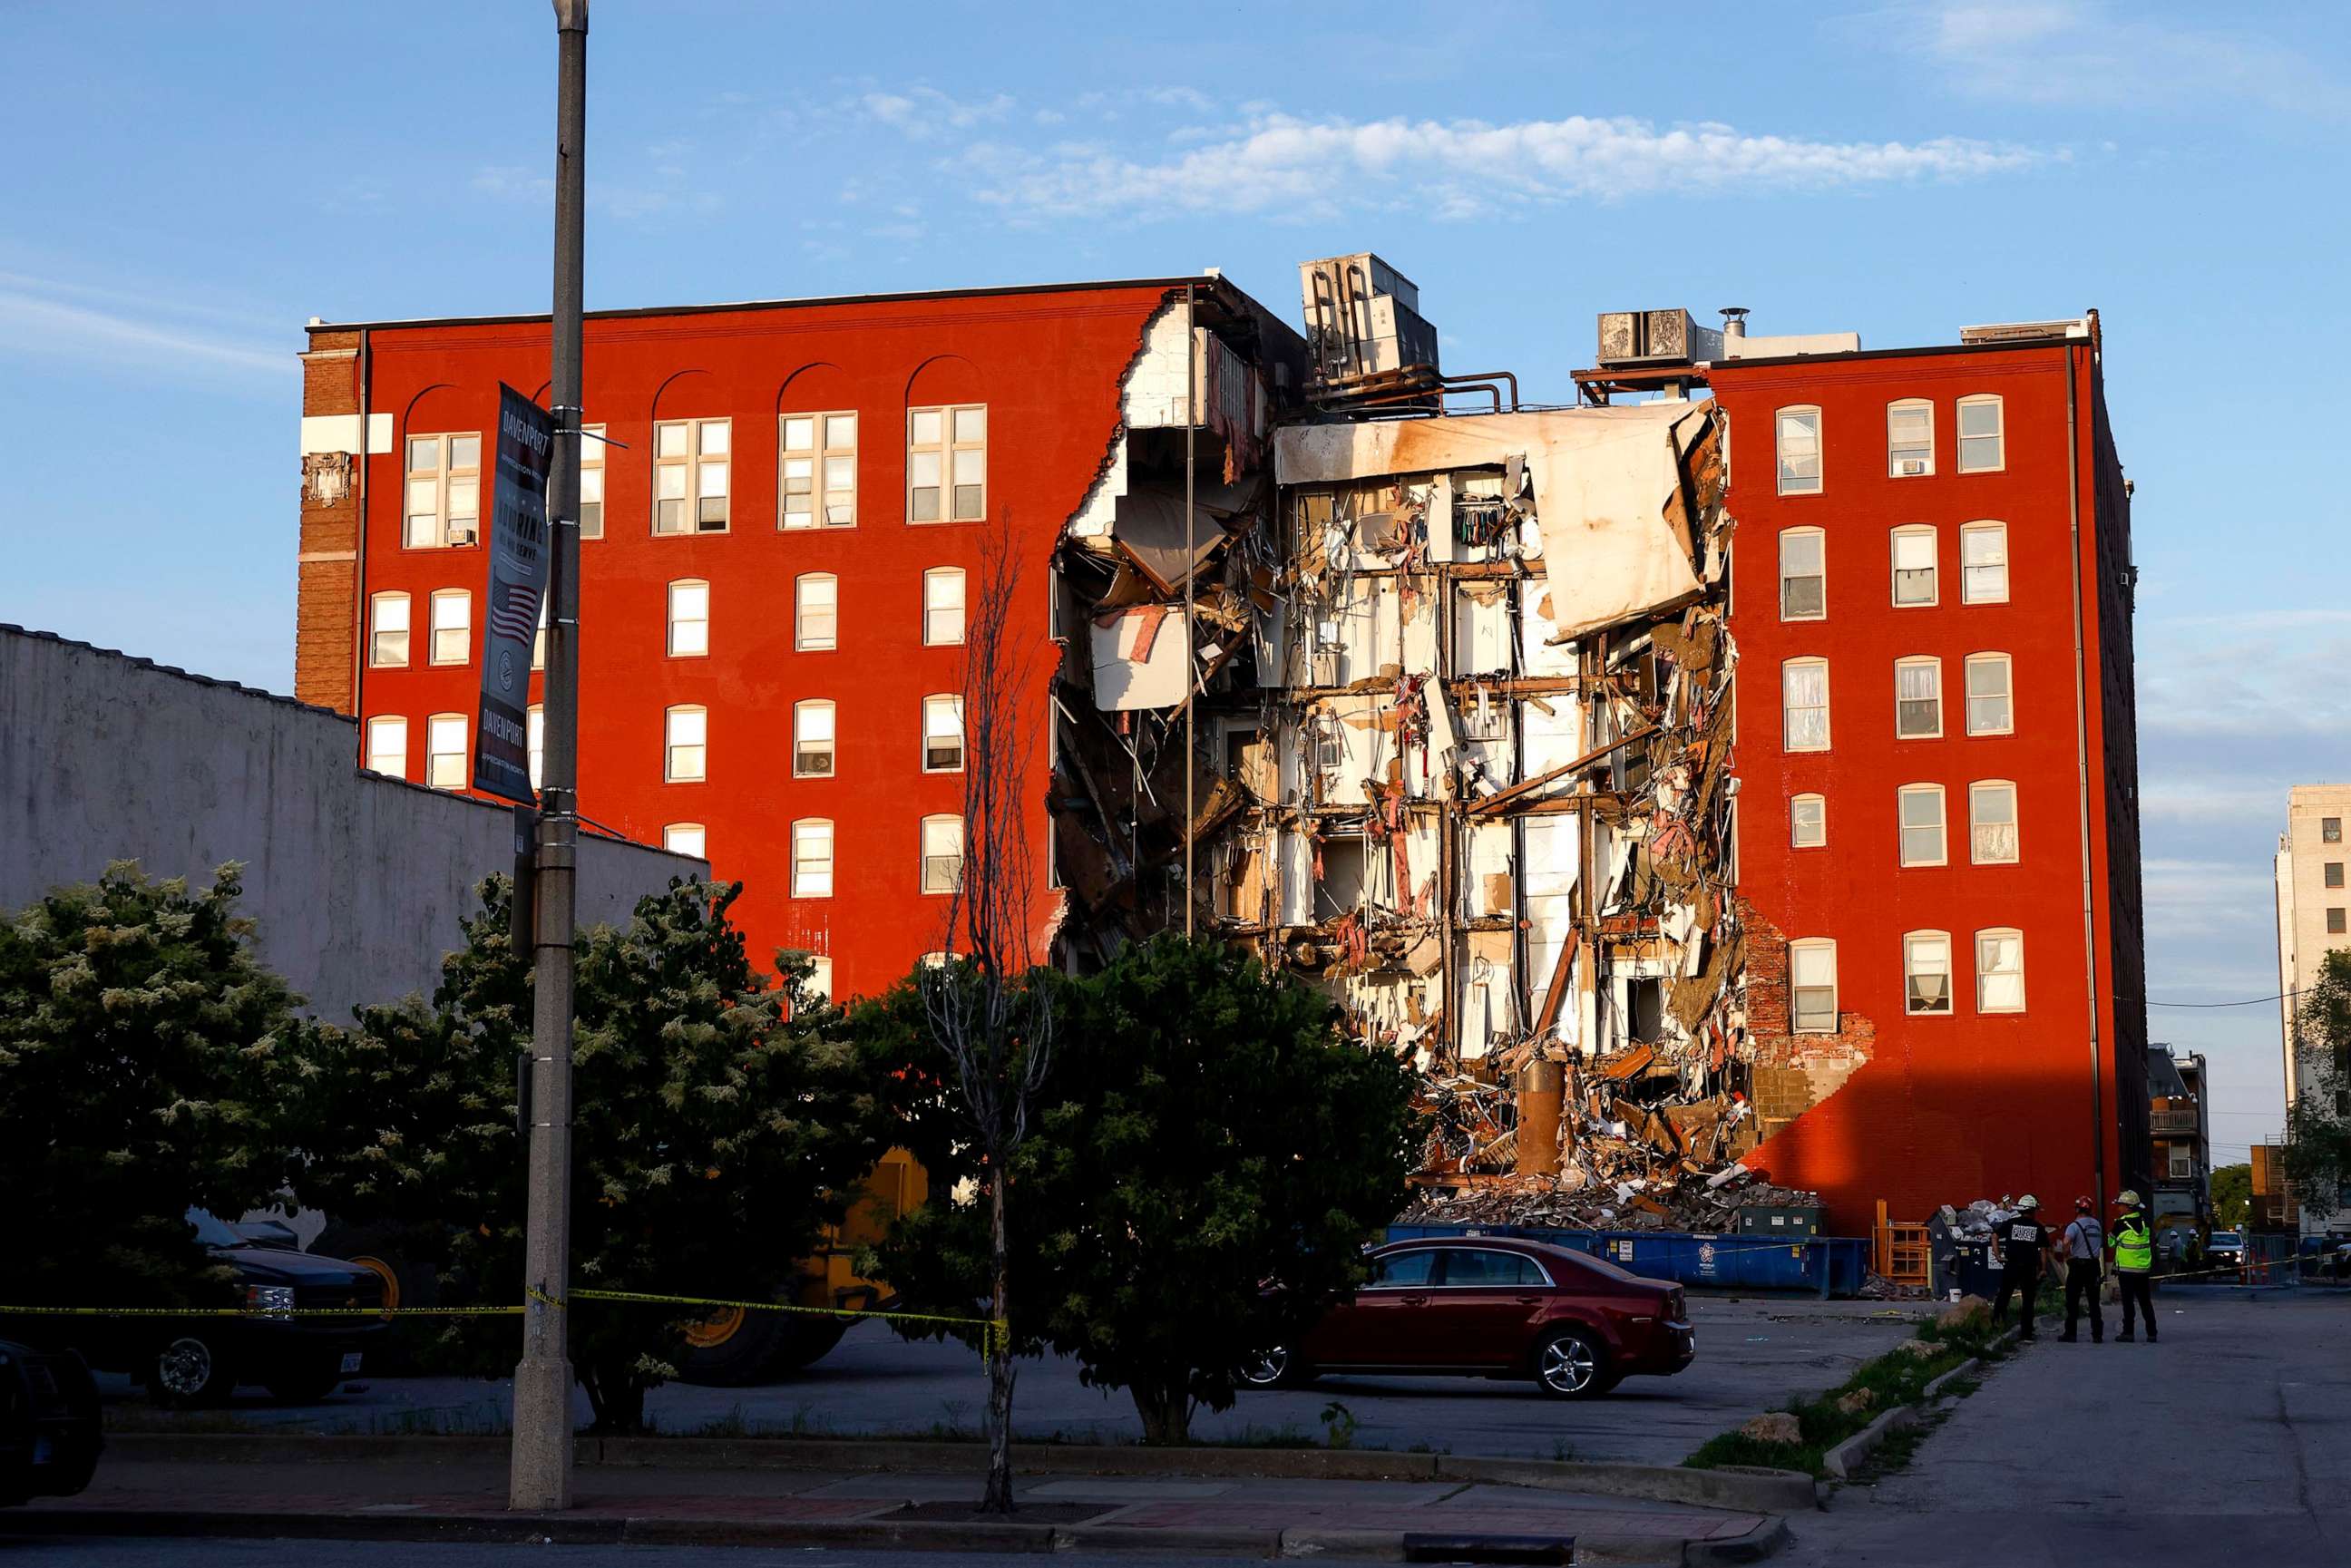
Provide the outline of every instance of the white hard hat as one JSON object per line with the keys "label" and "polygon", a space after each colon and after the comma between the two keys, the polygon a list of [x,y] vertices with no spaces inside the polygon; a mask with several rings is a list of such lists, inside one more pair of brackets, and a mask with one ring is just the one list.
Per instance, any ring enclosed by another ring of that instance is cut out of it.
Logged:
{"label": "white hard hat", "polygon": [[2039,1201],[2036,1197],[2031,1194],[2025,1194],[2018,1202],[2018,1207],[2020,1211],[2028,1210],[2036,1210],[2039,1207]]}

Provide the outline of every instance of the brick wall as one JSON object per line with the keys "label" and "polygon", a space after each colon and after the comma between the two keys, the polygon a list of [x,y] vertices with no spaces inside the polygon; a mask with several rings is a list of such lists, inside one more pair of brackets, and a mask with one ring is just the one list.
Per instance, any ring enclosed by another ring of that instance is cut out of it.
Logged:
{"label": "brick wall", "polygon": [[[355,651],[357,646],[359,514],[356,455],[345,469],[342,496],[329,502],[319,499],[306,478],[301,496],[296,641],[296,695],[302,701],[348,713],[356,712]],[[310,350],[303,356],[303,413],[306,417],[358,414],[358,332],[313,332]]]}
{"label": "brick wall", "polygon": [[1756,1108],[1760,1134],[1767,1139],[1836,1092],[1872,1057],[1877,1030],[1871,1018],[1841,1004],[1836,1034],[1795,1034],[1789,1030],[1788,943],[1783,935],[1743,899],[1740,902],[1746,943],[1746,1006],[1750,1050],[1750,1092]]}

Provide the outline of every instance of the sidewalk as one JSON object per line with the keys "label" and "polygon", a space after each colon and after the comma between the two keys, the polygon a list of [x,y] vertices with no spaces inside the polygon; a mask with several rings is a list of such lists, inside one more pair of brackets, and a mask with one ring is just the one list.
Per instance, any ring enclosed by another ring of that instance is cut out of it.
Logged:
{"label": "sidewalk", "polygon": [[575,1510],[561,1515],[516,1515],[506,1511],[504,1466],[398,1461],[303,1465],[122,1458],[110,1454],[89,1492],[11,1511],[0,1533],[632,1542],[1061,1551],[1118,1547],[1255,1558],[1308,1554],[1395,1560],[1433,1552],[1442,1561],[1536,1555],[1573,1539],[1580,1560],[1679,1563],[1754,1562],[1783,1539],[1782,1522],[1768,1515],[1492,1484],[1453,1482],[1028,1476],[1015,1479],[1019,1509],[1009,1521],[977,1514],[977,1479],[970,1474],[831,1474],[810,1471],[590,1467],[575,1473]]}

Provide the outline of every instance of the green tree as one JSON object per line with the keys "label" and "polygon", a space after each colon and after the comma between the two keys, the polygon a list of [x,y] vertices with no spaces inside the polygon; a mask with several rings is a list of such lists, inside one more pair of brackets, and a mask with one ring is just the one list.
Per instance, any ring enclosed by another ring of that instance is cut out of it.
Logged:
{"label": "green tree", "polygon": [[[742,886],[678,883],[640,901],[626,930],[597,926],[580,934],[576,1030],[571,1272],[573,1288],[771,1300],[883,1151],[893,1119],[884,1083],[834,1009],[805,993],[806,957],[782,956],[783,986],[754,967],[728,913]],[[345,1219],[396,1227],[440,1252],[447,1299],[512,1303],[522,1292],[525,1173],[516,1113],[517,1059],[529,1040],[529,967],[508,940],[508,883],[493,877],[429,1008],[417,999],[368,1010],[318,1064],[301,1121],[328,1134],[300,1183],[305,1199]],[[580,1301],[570,1307],[570,1354],[601,1430],[642,1428],[645,1392],[673,1374],[691,1312]],[[514,1346],[502,1320],[453,1320],[452,1342],[486,1374],[507,1370]]]}
{"label": "green tree", "polygon": [[[1294,1341],[1330,1303],[1362,1280],[1362,1245],[1403,1206],[1415,1141],[1411,1077],[1400,1061],[1343,1040],[1332,1000],[1296,977],[1270,972],[1230,944],[1169,935],[1127,948],[1099,976],[1058,983],[1059,1054],[1035,1131],[1012,1160],[1013,1334],[1026,1347],[1047,1345],[1077,1358],[1088,1384],[1129,1390],[1151,1443],[1183,1442],[1195,1407],[1227,1408],[1235,1397],[1238,1370],[1253,1353]],[[900,1291],[967,1302],[981,1294],[985,1226],[940,1200],[902,1221],[875,1261]]]}
{"label": "green tree", "polygon": [[2250,1164],[2241,1163],[2215,1168],[2210,1175],[2210,1200],[2214,1226],[2225,1229],[2241,1229],[2249,1223],[2252,1188],[2252,1171]]}
{"label": "green tree", "polygon": [[[0,923],[0,1189],[10,1210],[6,1299],[28,1305],[226,1305],[233,1271],[213,1266],[183,1217],[193,1205],[231,1218],[276,1199],[293,1162],[268,1113],[305,1055],[314,1027],[298,1015],[301,999],[258,961],[251,946],[252,922],[235,912],[241,866],[223,865],[207,890],[191,892],[184,879],[152,880],[130,861],[109,865],[97,883],[57,888]],[[26,1328],[0,1319],[0,1332]]]}
{"label": "green tree", "polygon": [[2306,1065],[2298,1093],[2288,1109],[2283,1168],[2301,1209],[2314,1216],[2329,1216],[2340,1206],[2343,1193],[2351,1183],[2351,950],[2338,948],[2326,955],[2315,982],[2304,991],[2296,1010],[2296,1033],[2302,1059]]}

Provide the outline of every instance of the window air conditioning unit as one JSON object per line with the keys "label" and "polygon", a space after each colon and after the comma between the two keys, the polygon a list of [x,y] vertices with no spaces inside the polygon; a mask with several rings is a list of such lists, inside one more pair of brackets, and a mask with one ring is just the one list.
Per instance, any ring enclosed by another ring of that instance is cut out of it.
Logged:
{"label": "window air conditioning unit", "polygon": [[1928,472],[1927,460],[1912,458],[1899,460],[1898,473],[1904,476],[1921,476]]}
{"label": "window air conditioning unit", "polygon": [[452,525],[447,529],[447,543],[452,546],[470,546],[478,543],[477,528],[473,525],[459,526]]}

